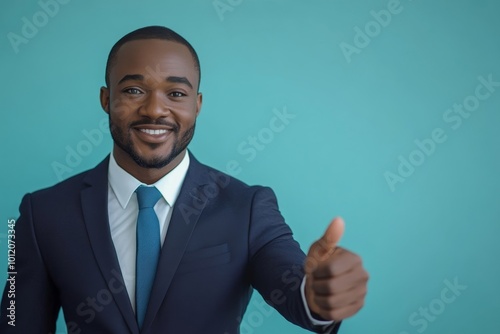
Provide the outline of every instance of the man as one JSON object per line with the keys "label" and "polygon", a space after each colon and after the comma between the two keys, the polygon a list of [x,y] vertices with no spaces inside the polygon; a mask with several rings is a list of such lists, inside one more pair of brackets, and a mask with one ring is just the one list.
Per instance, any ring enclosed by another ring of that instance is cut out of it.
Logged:
{"label": "man", "polygon": [[[196,119],[202,106],[202,94],[198,92],[200,80],[200,66],[196,52],[186,40],[170,29],[153,26],[133,31],[118,41],[109,54],[106,70],[106,87],[101,87],[100,98],[102,107],[109,116],[110,128],[114,143],[112,154],[96,167],[49,188],[25,195],[20,207],[20,217],[16,224],[15,298],[8,293],[9,282],[2,298],[0,333],[53,333],[59,309],[63,309],[69,333],[239,333],[240,323],[254,288],[289,321],[315,332],[336,333],[342,320],[355,314],[363,306],[368,276],[358,256],[336,245],[343,232],[343,221],[339,218],[334,220],[320,239],[312,245],[307,256],[301,251],[279,211],[274,193],[268,187],[252,187],[198,162],[186,149],[194,134]],[[12,321],[12,305],[15,306],[15,327]]]}

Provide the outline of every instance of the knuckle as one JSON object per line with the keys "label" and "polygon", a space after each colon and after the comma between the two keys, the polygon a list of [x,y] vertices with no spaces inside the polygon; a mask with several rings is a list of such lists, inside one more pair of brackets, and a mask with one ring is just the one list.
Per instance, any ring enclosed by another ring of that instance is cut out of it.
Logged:
{"label": "knuckle", "polygon": [[368,291],[366,286],[363,286],[362,293],[362,294],[363,300],[364,298],[367,294]]}
{"label": "knuckle", "polygon": [[354,314],[360,310],[360,309],[364,307],[365,301],[364,303],[364,299],[362,299],[360,300],[354,304],[355,308],[354,306],[352,314]]}

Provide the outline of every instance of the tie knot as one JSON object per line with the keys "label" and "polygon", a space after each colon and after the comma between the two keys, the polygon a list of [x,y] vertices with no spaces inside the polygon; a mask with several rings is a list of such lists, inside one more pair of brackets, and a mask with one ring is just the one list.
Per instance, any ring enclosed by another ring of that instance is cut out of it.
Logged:
{"label": "tie knot", "polygon": [[158,189],[155,187],[149,187],[141,185],[136,190],[139,207],[139,209],[150,208],[154,207],[154,206],[162,196]]}

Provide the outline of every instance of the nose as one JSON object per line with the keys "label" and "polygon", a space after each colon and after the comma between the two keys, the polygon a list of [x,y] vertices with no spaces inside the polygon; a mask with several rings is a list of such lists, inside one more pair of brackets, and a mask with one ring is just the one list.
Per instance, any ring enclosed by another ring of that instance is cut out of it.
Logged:
{"label": "nose", "polygon": [[163,92],[151,91],[147,96],[144,102],[139,111],[140,114],[151,119],[156,119],[161,117],[165,117],[170,112]]}

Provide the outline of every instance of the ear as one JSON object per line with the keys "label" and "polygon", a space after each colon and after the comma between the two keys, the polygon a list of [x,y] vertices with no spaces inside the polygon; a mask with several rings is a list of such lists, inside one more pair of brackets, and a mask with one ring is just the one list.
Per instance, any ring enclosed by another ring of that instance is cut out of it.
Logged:
{"label": "ear", "polygon": [[109,88],[103,86],[103,87],[100,88],[100,100],[101,106],[104,111],[109,114],[110,110],[110,95]]}
{"label": "ear", "polygon": [[202,93],[199,92],[197,95],[197,100],[196,104],[197,102],[196,112],[196,116],[198,116],[201,110],[202,104],[202,100],[203,98]]}

